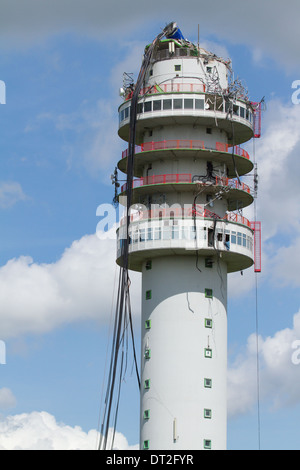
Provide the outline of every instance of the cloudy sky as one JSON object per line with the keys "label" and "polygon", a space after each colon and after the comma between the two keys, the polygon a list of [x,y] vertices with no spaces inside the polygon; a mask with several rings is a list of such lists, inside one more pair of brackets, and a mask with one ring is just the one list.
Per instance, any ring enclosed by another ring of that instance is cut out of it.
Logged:
{"label": "cloudy sky", "polygon": [[[113,238],[97,236],[97,206],[112,203],[113,193],[110,177],[125,145],[117,136],[119,93],[123,72],[138,74],[143,49],[169,21],[177,21],[186,38],[196,42],[199,23],[201,44],[226,58],[231,57],[235,74],[246,82],[252,101],[265,97],[266,107],[263,116],[262,137],[244,146],[258,163],[259,181],[257,216],[263,226],[263,270],[255,279],[253,269],[230,276],[228,315],[229,333],[228,356],[228,448],[233,449],[257,449],[259,437],[262,449],[299,449],[300,389],[300,309],[299,294],[300,208],[299,204],[300,106],[292,101],[292,83],[300,78],[299,51],[299,3],[293,0],[283,3],[276,0],[228,1],[152,2],[148,5],[133,1],[65,0],[0,0],[0,79],[6,84],[6,104],[0,104],[0,214],[1,218],[0,261],[0,346],[0,406],[0,449],[96,449],[108,351],[117,274],[115,263],[115,242]],[[135,374],[129,366],[123,385],[116,439],[117,448],[135,448],[138,442],[138,392]],[[132,274],[132,301],[137,343],[138,336],[140,276]],[[260,423],[257,416],[256,324],[256,281],[259,342]],[[245,215],[254,218],[250,208]]]}

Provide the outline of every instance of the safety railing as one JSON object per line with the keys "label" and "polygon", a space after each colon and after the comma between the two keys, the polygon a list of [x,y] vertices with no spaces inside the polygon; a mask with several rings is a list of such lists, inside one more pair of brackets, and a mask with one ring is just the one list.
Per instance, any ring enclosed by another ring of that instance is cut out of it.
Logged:
{"label": "safety railing", "polygon": [[[169,83],[145,87],[141,89],[139,94],[142,96],[147,94],[170,93],[184,92],[199,93],[205,93],[206,88],[203,83],[179,83],[173,82]],[[132,99],[133,91],[126,96],[126,100]]]}
{"label": "safety railing", "polygon": [[[136,188],[147,185],[165,184],[180,183],[192,183],[192,174],[165,174],[163,175],[154,175],[143,177],[133,180],[133,189]],[[121,192],[126,191],[127,187],[127,182],[121,188]]]}
{"label": "safety railing", "polygon": [[216,185],[219,185],[229,187],[229,188],[242,190],[248,193],[249,195],[251,192],[250,187],[244,183],[242,182],[238,183],[240,182],[236,179],[231,179],[224,177],[218,177],[217,175],[216,180]]}
{"label": "safety railing", "polygon": [[[135,145],[135,153],[147,152],[150,151],[172,149],[200,149],[215,150],[220,152],[229,153],[233,153],[237,155],[241,156],[249,160],[250,158],[248,152],[243,149],[239,146],[230,147],[227,143],[216,142],[215,147],[216,148],[206,147],[204,141],[200,140],[178,139],[172,139],[174,140],[169,140],[145,142],[140,145]],[[128,148],[122,152],[122,159],[128,157]]]}
{"label": "safety railing", "polygon": [[[133,189],[148,185],[165,184],[190,183],[201,183],[201,179],[199,180],[193,178],[191,174],[165,174],[161,175],[152,175],[135,179],[133,180],[132,187]],[[215,185],[220,186],[224,186],[228,188],[241,190],[247,192],[249,195],[251,191],[248,185],[235,179],[230,179],[226,177],[221,177],[217,176],[215,179]],[[121,186],[121,194],[127,190],[127,182]]]}
{"label": "safety railing", "polygon": [[[224,217],[221,217],[215,213],[212,212],[205,207],[198,205],[193,206],[185,207],[182,208],[174,207],[163,207],[135,212],[130,215],[130,222],[135,222],[148,220],[155,219],[174,219],[197,218],[211,219],[219,221],[224,221],[233,222],[244,225],[250,228],[252,228],[250,221],[239,213],[234,212],[230,212],[226,213]],[[126,223],[126,216],[121,218],[120,223],[121,226]]]}

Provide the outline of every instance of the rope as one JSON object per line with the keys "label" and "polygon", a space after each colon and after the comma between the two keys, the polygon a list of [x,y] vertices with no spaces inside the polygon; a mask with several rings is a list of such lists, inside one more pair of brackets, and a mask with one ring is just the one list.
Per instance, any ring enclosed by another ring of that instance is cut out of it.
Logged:
{"label": "rope", "polygon": [[[262,449],[261,448],[261,429],[260,406],[260,381],[259,358],[259,332],[258,309],[258,273],[256,272],[254,273],[255,279],[255,311],[256,333],[256,371],[257,393],[257,423],[258,445],[258,450]],[[256,164],[255,147],[255,140],[253,137],[253,158],[254,164]],[[254,221],[255,223],[257,218],[256,215],[257,210],[256,207],[256,199],[254,199]]]}
{"label": "rope", "polygon": [[110,445],[111,450],[113,449],[115,436],[121,391],[121,385],[124,378],[124,369],[127,365],[127,347],[124,351],[124,343],[127,339],[127,329],[129,324],[132,340],[134,360],[139,387],[140,389],[140,381],[134,342],[130,297],[130,282],[128,270],[129,268],[129,234],[130,212],[132,197],[136,131],[137,109],[139,95],[157,43],[168,32],[169,24],[153,41],[145,53],[137,81],[131,98],[130,119],[128,148],[127,169],[127,185],[126,189],[127,203],[127,235],[122,244],[121,263],[119,275],[119,285],[117,299],[110,366],[105,403],[105,407],[101,429],[101,433],[99,446],[99,450],[103,450],[107,449],[109,427],[111,420],[113,401],[116,400],[115,407],[115,412],[113,422],[113,431],[112,438]]}

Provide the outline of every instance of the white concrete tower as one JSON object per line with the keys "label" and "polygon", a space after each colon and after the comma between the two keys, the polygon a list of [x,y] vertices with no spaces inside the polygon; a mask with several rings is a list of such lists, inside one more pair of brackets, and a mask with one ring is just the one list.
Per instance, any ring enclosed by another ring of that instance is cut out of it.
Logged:
{"label": "white concrete tower", "polygon": [[[136,126],[136,141],[132,200],[133,206],[130,225],[129,268],[142,272],[142,279],[140,441],[141,448],[155,450],[226,449],[227,405],[226,383],[227,365],[227,274],[249,268],[254,262],[254,231],[252,225],[242,214],[242,209],[253,202],[253,196],[248,186],[240,178],[254,168],[247,152],[239,146],[254,136],[254,109],[239,82],[230,82],[231,71],[230,63],[185,40],[178,29],[174,28],[174,34],[160,40],[152,58],[139,99]],[[128,142],[131,99],[130,86],[124,92],[124,101],[119,108],[119,136]],[[121,222],[118,232],[118,261],[120,265],[122,238],[126,237],[126,224]],[[125,150],[117,167],[126,174],[128,152]],[[121,187],[120,196],[126,196],[126,184]]]}

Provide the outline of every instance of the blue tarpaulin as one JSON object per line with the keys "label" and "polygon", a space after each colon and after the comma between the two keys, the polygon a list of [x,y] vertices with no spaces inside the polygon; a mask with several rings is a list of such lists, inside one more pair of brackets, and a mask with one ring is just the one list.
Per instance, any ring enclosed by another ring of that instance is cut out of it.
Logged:
{"label": "blue tarpaulin", "polygon": [[179,40],[184,39],[184,37],[180,29],[176,26],[175,27],[168,35],[166,35],[168,39],[175,39]]}

